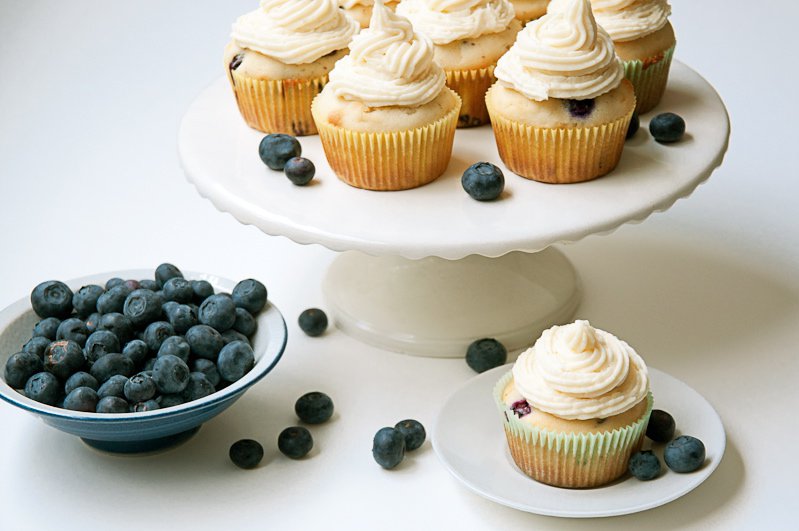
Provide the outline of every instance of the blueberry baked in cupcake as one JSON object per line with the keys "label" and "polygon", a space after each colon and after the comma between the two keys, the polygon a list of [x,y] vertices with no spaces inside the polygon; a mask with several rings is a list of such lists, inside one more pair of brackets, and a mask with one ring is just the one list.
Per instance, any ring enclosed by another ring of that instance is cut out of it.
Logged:
{"label": "blueberry baked in cupcake", "polygon": [[259,8],[238,18],[232,27],[231,40],[224,51],[224,63],[242,116],[249,126],[265,133],[285,133],[297,136],[316,134],[316,128],[310,112],[311,102],[324,86],[335,63],[348,53],[348,44],[359,28],[358,23],[340,10],[334,0],[261,0]]}
{"label": "blueberry baked in cupcake", "polygon": [[[374,0],[337,0],[338,5],[349,15],[357,21],[362,29],[368,27],[371,16],[372,8],[374,4]],[[393,10],[399,2],[399,0],[394,0],[385,2],[386,7]]]}

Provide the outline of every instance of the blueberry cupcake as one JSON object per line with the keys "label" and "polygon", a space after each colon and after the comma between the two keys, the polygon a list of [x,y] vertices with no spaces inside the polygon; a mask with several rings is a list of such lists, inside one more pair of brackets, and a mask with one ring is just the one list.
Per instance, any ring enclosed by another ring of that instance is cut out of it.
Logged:
{"label": "blueberry cupcake", "polygon": [[549,485],[572,488],[596,487],[611,482],[625,473],[630,456],[641,447],[653,404],[647,369],[641,358],[628,344],[609,333],[592,327],[587,321],[577,321],[569,325],[553,327],[545,331],[532,347],[520,355],[510,372],[504,375],[495,387],[494,396],[501,415],[511,455],[517,466],[527,475],[538,481]]}
{"label": "blueberry cupcake", "polygon": [[262,0],[258,9],[240,17],[232,26],[232,39],[225,49],[224,62],[241,114],[249,126],[265,133],[284,133],[298,136],[316,134],[316,128],[310,112],[311,102],[324,86],[335,63],[348,53],[348,44],[359,28],[357,23],[338,8],[334,0]]}
{"label": "blueberry cupcake", "polygon": [[510,0],[403,0],[397,8],[397,13],[408,18],[413,25],[414,29],[430,38],[434,44],[435,60],[445,71],[447,86],[459,94],[462,104],[458,123],[459,127],[477,126],[488,122],[489,118],[485,103],[485,93],[495,81],[494,70],[497,60],[511,47],[521,26],[520,22],[514,18],[514,10]]}
{"label": "blueberry cupcake", "polygon": [[515,16],[523,24],[541,17],[546,13],[549,0],[510,0],[515,10]]}
{"label": "blueberry cupcake", "polygon": [[659,102],[665,90],[676,41],[673,28],[668,19],[672,9],[666,0],[591,0],[592,6],[597,23],[605,29],[613,40],[617,54],[623,63],[626,77],[632,82],[637,100],[637,112],[644,113],[655,107]]}
{"label": "blueberry cupcake", "polygon": [[622,64],[615,54],[613,44],[608,34],[598,26],[592,14],[589,0],[552,0],[547,15],[526,25],[509,51],[499,59],[495,72],[498,80],[487,93],[486,101],[500,156],[510,170],[526,178],[548,183],[573,183],[587,181],[607,174],[618,164],[624,145],[625,137],[635,106],[633,86],[624,77]]}
{"label": "blueberry cupcake", "polygon": [[[369,26],[369,22],[371,17],[372,7],[374,4],[374,0],[337,0],[338,5],[349,15],[358,22],[361,28],[365,28]],[[391,0],[393,1],[384,2],[387,8],[394,10],[399,2],[399,0]]]}
{"label": "blueberry cupcake", "polygon": [[339,178],[354,187],[372,190],[400,190],[417,187],[430,182],[442,174],[449,163],[460,104],[458,95],[445,86],[445,73],[433,60],[433,46],[428,38],[415,32],[410,22],[385,7],[381,0],[375,0],[369,27],[361,31],[352,41],[349,55],[340,60],[330,74],[330,81],[313,103],[312,111],[328,162]]}

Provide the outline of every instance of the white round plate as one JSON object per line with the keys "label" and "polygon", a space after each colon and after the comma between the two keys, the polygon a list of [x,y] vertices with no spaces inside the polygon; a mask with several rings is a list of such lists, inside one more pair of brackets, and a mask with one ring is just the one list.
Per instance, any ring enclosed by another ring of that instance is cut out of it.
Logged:
{"label": "white round plate", "polygon": [[726,437],[721,420],[712,406],[697,392],[674,377],[650,367],[651,388],[655,399],[655,408],[667,411],[675,418],[678,434],[692,435],[702,440],[706,448],[706,461],[702,468],[692,473],[682,474],[669,470],[662,461],[662,445],[653,446],[665,471],[656,479],[645,482],[626,476],[606,486],[590,489],[569,489],[553,487],[534,481],[518,469],[509,454],[499,412],[493,400],[493,386],[512,365],[507,365],[486,372],[470,380],[448,398],[441,409],[432,432],[432,444],[442,463],[459,481],[478,494],[498,503],[520,510],[543,515],[578,518],[615,516],[643,511],[668,503],[688,493],[708,478],[720,464],[726,445]]}
{"label": "white round plate", "polygon": [[[501,164],[490,125],[456,132],[452,159],[445,174],[428,186],[400,192],[375,192],[353,188],[338,180],[328,165],[318,136],[300,137],[304,156],[312,160],[318,170],[311,186],[293,186],[281,172],[268,170],[258,156],[258,144],[264,135],[247,127],[239,114],[227,78],[220,78],[195,99],[182,121],[179,136],[179,152],[187,178],[220,210],[271,235],[283,235],[301,244],[318,243],[337,251],[356,250],[375,255],[397,255],[412,259],[434,256],[456,260],[475,253],[493,258],[514,250],[535,252],[561,241],[575,241],[594,233],[612,231],[625,222],[643,220],[653,212],[668,209],[677,199],[687,196],[721,164],[728,143],[729,122],[725,106],[711,85],[689,67],[674,61],[667,91],[657,110],[641,118],[641,129],[626,145],[620,164],[608,175],[591,182],[568,185],[546,185],[515,176]],[[471,199],[461,188],[460,177],[468,166],[479,161],[493,162],[505,170],[506,191],[499,201],[484,203]],[[687,121],[687,134],[680,142],[664,146],[654,141],[647,129],[649,117],[664,111],[676,112]]]}

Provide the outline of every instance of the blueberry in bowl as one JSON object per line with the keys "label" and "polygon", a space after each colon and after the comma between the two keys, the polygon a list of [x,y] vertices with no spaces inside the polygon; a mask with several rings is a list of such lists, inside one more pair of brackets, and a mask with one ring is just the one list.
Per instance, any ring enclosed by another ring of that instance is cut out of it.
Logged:
{"label": "blueberry in bowl", "polygon": [[[37,291],[35,306],[27,297],[0,311],[0,398],[11,405],[39,416],[47,425],[81,438],[89,445],[104,451],[123,453],[149,452],[175,445],[188,439],[205,422],[223,411],[274,368],[285,349],[287,334],[284,318],[269,300],[254,318],[256,322],[252,336],[248,338],[254,362],[237,380],[219,385],[215,360],[192,356],[188,365],[190,377],[185,386],[169,381],[165,388],[170,393],[157,391],[152,399],[151,372],[161,346],[166,342],[175,348],[165,355],[181,361],[159,369],[158,381],[163,385],[163,370],[183,369],[182,361],[175,355],[198,346],[210,351],[207,344],[168,338],[184,336],[189,330],[174,331],[165,312],[151,311],[149,294],[134,296],[150,317],[162,323],[145,338],[146,326],[137,311],[135,324],[124,313],[124,305],[117,301],[106,308],[111,312],[91,318],[97,320],[109,316],[101,334],[83,347],[71,339],[48,338],[52,331],[40,325],[35,340],[43,344],[25,349],[37,324],[52,317],[62,320],[79,317],[78,308],[72,308],[71,294],[88,285],[106,286],[109,279],[122,279],[110,288],[130,295],[142,281],[125,285],[125,279],[151,279],[162,286],[177,276],[197,283],[201,295],[209,296],[208,284],[217,292],[231,292],[238,283],[209,274],[185,272],[172,266],[160,268],[157,275],[153,270],[133,270],[94,275],[61,283],[50,282]],[[68,393],[64,384],[75,374],[79,374],[70,381]],[[12,357],[11,371],[4,370]],[[76,325],[69,332],[84,330]],[[220,339],[218,347],[215,354],[224,346]],[[79,308],[85,314],[91,307]],[[182,392],[170,392],[182,386]],[[182,282],[173,281],[183,290]],[[207,334],[213,340],[218,334]]]}

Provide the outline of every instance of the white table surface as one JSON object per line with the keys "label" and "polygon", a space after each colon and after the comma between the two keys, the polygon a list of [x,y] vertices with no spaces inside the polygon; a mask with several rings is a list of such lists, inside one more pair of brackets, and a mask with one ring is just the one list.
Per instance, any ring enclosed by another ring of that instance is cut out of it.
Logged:
{"label": "white table surface", "polygon": [[[320,279],[334,253],[318,246],[301,246],[280,237],[269,237],[218,212],[185,181],[176,156],[176,127],[193,97],[222,71],[221,54],[232,19],[257,5],[255,1],[57,1],[2,0],[0,8],[0,307],[24,297],[43,279],[76,277],[99,271],[155,266],[164,261],[233,278],[260,277],[289,322],[289,348],[275,371],[224,414],[206,424],[192,440],[175,450],[151,456],[122,458],[95,453],[79,441],[4,403],[0,404],[0,529],[277,529],[412,529],[713,529],[792,528],[799,461],[795,458],[799,329],[799,224],[796,219],[798,153],[794,128],[799,121],[795,92],[799,77],[791,62],[799,7],[790,0],[764,2],[757,6],[735,0],[671,0],[679,43],[676,56],[703,74],[725,99],[732,121],[731,148],[724,165],[691,197],[641,223],[562,247],[582,275],[586,295],[577,315],[630,341],[650,364],[685,381],[717,407],[728,432],[727,454],[716,473],[694,492],[666,506],[631,516],[579,522],[527,514],[493,504],[463,487],[440,465],[428,441],[396,471],[383,471],[371,460],[371,437],[378,428],[411,416],[432,427],[438,405],[473,374],[463,361],[415,358],[369,348],[333,329],[320,339],[303,336],[295,318],[306,307],[321,305]],[[276,451],[276,436],[283,427],[294,424],[293,402],[303,392],[319,389],[331,395],[338,411],[331,422],[312,430],[317,444],[310,459],[291,462]],[[228,445],[244,436],[260,439],[267,455],[259,470],[239,471],[227,459]]]}

